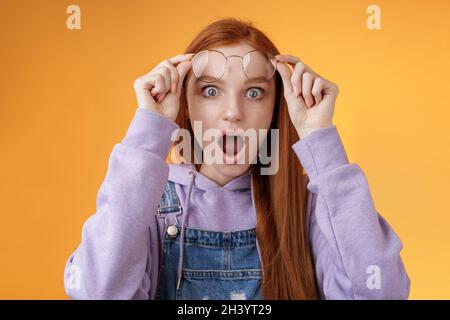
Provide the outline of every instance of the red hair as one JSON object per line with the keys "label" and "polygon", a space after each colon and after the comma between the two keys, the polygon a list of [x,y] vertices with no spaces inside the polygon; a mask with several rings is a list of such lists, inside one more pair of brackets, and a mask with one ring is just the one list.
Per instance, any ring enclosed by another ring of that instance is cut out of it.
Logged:
{"label": "red hair", "polygon": [[[280,75],[275,71],[276,96],[273,120],[270,129],[279,129],[279,161],[278,172],[273,175],[260,175],[260,163],[253,164],[254,168],[252,181],[257,219],[257,236],[261,251],[262,266],[264,276],[262,282],[262,294],[265,299],[318,299],[317,286],[307,230],[306,221],[307,177],[303,173],[303,169],[300,162],[291,147],[294,143],[298,141],[299,137],[289,118]],[[250,23],[233,18],[224,18],[211,23],[202,30],[198,34],[186,48],[185,53],[196,53],[200,51],[226,45],[231,45],[244,42],[259,50],[271,53],[275,55],[280,53],[272,42],[259,30]],[[185,92],[185,85],[180,97],[180,109],[176,122],[180,127],[189,130],[193,138],[193,131],[190,123]],[[270,134],[268,134],[268,143],[270,151]],[[190,163],[194,163],[193,159],[189,159]],[[193,141],[191,146],[194,151]],[[196,164],[198,171],[200,166]]]}

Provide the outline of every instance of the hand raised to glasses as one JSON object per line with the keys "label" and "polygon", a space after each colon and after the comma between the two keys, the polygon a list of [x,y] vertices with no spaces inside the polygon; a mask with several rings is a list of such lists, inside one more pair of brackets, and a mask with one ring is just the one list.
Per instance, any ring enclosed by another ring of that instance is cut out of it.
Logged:
{"label": "hand raised to glasses", "polygon": [[[276,56],[276,60],[283,63],[277,63],[277,69],[281,76],[283,82],[284,92],[284,96],[287,102],[290,118],[300,137],[303,138],[314,131],[332,125],[332,119],[334,111],[336,99],[339,91],[337,85],[325,79],[316,73],[308,66],[297,57],[286,54]],[[287,64],[293,66],[292,72]]]}
{"label": "hand raised to glasses", "polygon": [[164,60],[148,73],[134,81],[134,86],[139,108],[147,109],[158,113],[174,121],[179,113],[179,99],[182,85],[185,77],[192,65],[191,60],[195,54],[180,54]]}

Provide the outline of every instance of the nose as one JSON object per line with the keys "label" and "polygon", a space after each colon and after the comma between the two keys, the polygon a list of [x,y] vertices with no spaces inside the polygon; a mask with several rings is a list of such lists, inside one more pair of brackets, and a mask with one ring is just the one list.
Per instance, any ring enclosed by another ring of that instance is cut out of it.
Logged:
{"label": "nose", "polygon": [[229,103],[227,104],[223,115],[223,119],[230,122],[237,122],[242,120],[244,115],[243,114],[240,103],[237,98],[233,98],[235,99],[230,99]]}

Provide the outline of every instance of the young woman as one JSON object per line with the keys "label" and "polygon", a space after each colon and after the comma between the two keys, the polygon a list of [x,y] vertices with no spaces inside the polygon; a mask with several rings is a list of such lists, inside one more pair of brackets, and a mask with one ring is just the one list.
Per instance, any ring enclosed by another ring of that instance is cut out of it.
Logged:
{"label": "young woman", "polygon": [[[113,147],[106,176],[98,192],[97,211],[83,226],[81,243],[68,259],[65,269],[65,286],[67,294],[73,299],[406,299],[409,293],[410,281],[400,256],[402,244],[395,232],[375,209],[365,175],[357,164],[350,164],[332,118],[339,87],[315,72],[296,56],[281,55],[272,42],[252,24],[234,19],[221,19],[207,26],[191,43],[184,54],[165,60],[134,83],[139,106],[123,140]],[[203,130],[219,129],[218,140],[207,141],[197,135],[188,143],[193,149],[200,147],[200,157],[212,143],[225,140],[221,157],[235,162],[196,162],[196,152],[178,151],[180,163],[166,163],[172,144],[172,134],[178,129],[184,129],[194,137],[195,122],[200,123]],[[258,156],[253,152],[248,139],[242,139],[236,155],[237,144],[222,136],[230,129],[279,131],[277,141],[268,133],[257,138]],[[275,172],[262,174],[269,167],[261,159],[260,149],[265,145],[276,146]],[[246,162],[236,162],[244,154]]]}

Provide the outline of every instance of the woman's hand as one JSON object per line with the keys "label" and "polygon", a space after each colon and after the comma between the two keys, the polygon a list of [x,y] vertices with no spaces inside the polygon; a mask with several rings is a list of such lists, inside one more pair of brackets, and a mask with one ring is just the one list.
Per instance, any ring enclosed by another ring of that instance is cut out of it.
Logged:
{"label": "woman's hand", "polygon": [[157,112],[173,121],[175,121],[179,111],[179,99],[182,85],[185,77],[192,65],[191,60],[195,54],[181,54],[169,59],[164,60],[148,73],[134,81],[134,87],[138,103],[138,107]]}
{"label": "woman's hand", "polygon": [[[287,55],[277,55],[277,69],[280,74],[283,81],[284,92],[284,96],[287,102],[290,118],[301,139],[305,137],[309,134],[321,128],[331,126],[335,106],[335,102],[339,91],[337,85],[325,79],[316,73],[296,56]],[[287,64],[289,64],[293,67],[293,71],[291,71]]]}

